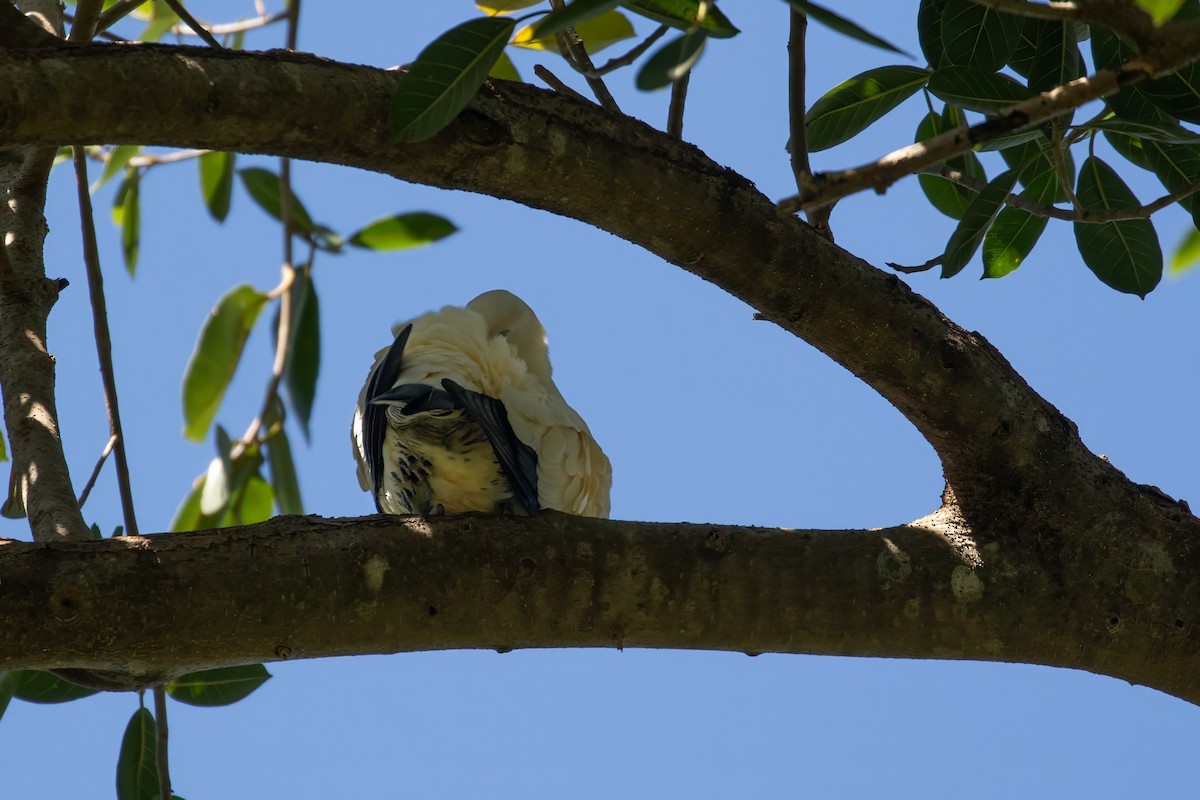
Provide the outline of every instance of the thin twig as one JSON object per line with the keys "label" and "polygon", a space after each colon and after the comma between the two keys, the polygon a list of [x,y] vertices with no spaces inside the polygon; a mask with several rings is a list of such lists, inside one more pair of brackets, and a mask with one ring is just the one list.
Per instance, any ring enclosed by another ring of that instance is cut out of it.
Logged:
{"label": "thin twig", "polygon": [[112,451],[117,440],[115,434],[110,436],[98,459],[90,476],[84,486],[80,494],[78,501],[78,505],[82,508],[97,480],[103,466]]}
{"label": "thin twig", "polygon": [[539,64],[534,66],[534,74],[542,80],[551,88],[558,92],[569,95],[584,102],[590,102],[585,96],[564,83],[547,68]]}
{"label": "thin twig", "polygon": [[84,43],[90,41],[95,34],[100,15],[104,4],[103,0],[78,0],[68,41],[76,43]]}
{"label": "thin twig", "polygon": [[[1052,151],[1051,156],[1059,185],[1064,190],[1073,209],[1078,213],[1083,211],[1074,190],[1073,176],[1068,171],[1063,145],[1063,137],[1059,120],[1055,119],[1052,123]],[[1058,193],[1056,188],[1055,195]]]}
{"label": "thin twig", "polygon": [[155,727],[157,740],[155,757],[159,786],[159,798],[172,798],[169,770],[167,706],[165,685],[158,685],[153,688]]}
{"label": "thin twig", "polygon": [[944,258],[944,254],[941,254],[920,265],[910,266],[906,266],[891,262],[886,262],[889,267],[898,272],[906,274],[913,274],[927,271],[941,264]]}
{"label": "thin twig", "polygon": [[216,49],[223,49],[223,47],[210,31],[209,31],[189,13],[179,0],[165,0],[167,6],[207,44]]}
{"label": "thin twig", "polygon": [[[817,188],[812,175],[807,142],[806,119],[806,44],[807,16],[797,8],[790,6],[790,16],[788,50],[790,162],[798,191],[802,194],[813,191]],[[830,222],[831,205],[807,212],[808,223],[820,234],[832,242],[833,238]]]}
{"label": "thin twig", "polygon": [[136,168],[148,167],[160,164],[175,163],[198,158],[211,152],[210,150],[181,150],[160,154],[149,154],[134,156],[128,161],[128,166]]}
{"label": "thin twig", "polygon": [[102,13],[99,18],[96,28],[96,33],[101,33],[148,1],[146,0],[120,0]]}
{"label": "thin twig", "polygon": [[682,138],[684,114],[687,92],[692,70],[688,69],[678,78],[672,84],[666,132],[676,138]]}
{"label": "thin twig", "polygon": [[[1034,201],[1022,195],[1010,194],[1005,197],[1004,204],[1029,212],[1036,216],[1090,224],[1096,224],[1148,218],[1159,211],[1195,193],[1200,191],[1200,179],[1178,191],[1168,193],[1147,204],[1134,208],[1113,209],[1102,211],[1079,210],[1075,211],[1059,208]],[[921,171],[925,174],[938,175],[966,188],[979,192],[986,188],[987,184],[960,171],[943,166]]]}
{"label": "thin twig", "polygon": [[590,71],[586,71],[576,68],[585,77],[600,77],[632,63],[645,52],[669,30],[669,25],[660,25],[654,32],[623,55],[612,58],[603,65]]}
{"label": "thin twig", "polygon": [[[265,27],[288,18],[290,11],[281,11],[235,22],[210,24],[203,26],[206,30],[215,36],[226,35],[250,31]],[[175,25],[169,30],[173,34],[183,36],[194,36],[198,35],[189,25]]]}
{"label": "thin twig", "polygon": [[[620,108],[601,77],[589,77],[589,73],[595,73],[595,67],[591,60],[581,39],[573,27],[569,27],[555,34],[556,41],[564,58],[572,68],[584,75],[585,79],[602,107],[610,111],[620,113]],[[563,7],[563,0],[550,0],[551,7],[556,10]]]}
{"label": "thin twig", "polygon": [[87,178],[87,163],[83,147],[76,145],[72,147],[83,238],[84,261],[88,278],[89,296],[93,314],[94,332],[110,432],[116,439],[114,452],[118,487],[126,533],[131,536],[139,535],[132,494],[130,476],[119,408],[115,374],[112,358],[112,345],[108,322],[102,275],[94,225],[94,218]]}
{"label": "thin twig", "polygon": [[[124,37],[113,34],[107,31],[97,33],[93,34],[94,38],[97,38],[116,43],[124,43],[130,41]],[[63,17],[65,21],[74,23],[74,16],[70,14],[64,13]]]}
{"label": "thin twig", "polygon": [[295,51],[297,45],[298,29],[301,0],[291,0],[290,4],[287,10],[287,18],[288,22],[286,38],[286,49]]}

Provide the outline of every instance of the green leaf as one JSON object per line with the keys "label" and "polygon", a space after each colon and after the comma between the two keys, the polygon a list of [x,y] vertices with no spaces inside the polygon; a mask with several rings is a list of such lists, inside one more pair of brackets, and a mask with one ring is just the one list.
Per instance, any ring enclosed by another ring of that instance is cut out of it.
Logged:
{"label": "green leaf", "polygon": [[159,794],[159,787],[156,760],[157,745],[155,720],[147,709],[139,708],[132,716],[126,728],[122,741],[117,765],[116,786],[118,800],[154,800]]}
{"label": "green leaf", "polygon": [[231,503],[230,512],[222,522],[221,527],[256,524],[270,519],[274,505],[274,493],[269,483],[258,474],[252,474],[248,478],[238,494],[235,502]]}
{"label": "green leaf", "polygon": [[1008,66],[1015,72],[1023,77],[1028,78],[1033,65],[1033,60],[1036,53],[1041,31],[1041,20],[1033,18],[1023,18],[1020,23],[1020,33],[1017,46],[1008,61]]}
{"label": "green leaf", "polygon": [[728,38],[734,36],[740,32],[720,10],[711,2],[707,4],[707,12],[703,19],[698,18],[702,5],[696,0],[635,0],[622,3],[625,8],[653,20],[688,32],[697,27],[713,38]]}
{"label": "green leaf", "polygon": [[23,496],[16,471],[10,471],[7,495],[4,503],[0,508],[0,516],[10,519],[23,519],[27,515],[23,503]]}
{"label": "green leaf", "polygon": [[[587,18],[573,28],[580,38],[589,54],[594,54],[616,43],[633,37],[635,33],[633,26],[625,15],[613,8],[596,16]],[[518,31],[510,44],[524,48],[548,51],[558,53],[557,41],[553,34],[539,37],[534,37],[534,25],[530,25]]]}
{"label": "green leaf", "polygon": [[683,34],[662,46],[648,59],[639,71],[636,78],[636,87],[643,91],[650,91],[668,86],[686,74],[694,65],[702,54],[708,34],[699,31]]}
{"label": "green leaf", "polygon": [[303,514],[303,504],[289,439],[283,426],[281,424],[265,443],[267,458],[271,474],[271,484],[274,490],[275,501],[280,514]]}
{"label": "green leaf", "polygon": [[16,682],[11,696],[24,701],[39,704],[55,704],[69,702],[96,694],[96,690],[74,684],[50,672],[38,670],[20,670],[9,673]]}
{"label": "green leaf", "polygon": [[1173,117],[1195,123],[1200,121],[1200,65],[1193,63],[1184,68],[1157,79],[1142,82],[1137,88],[1150,102]]}
{"label": "green leaf", "polygon": [[[206,206],[211,216],[220,223],[224,221],[230,209],[233,181],[235,153],[215,151],[201,156],[198,160],[202,195]],[[275,196],[279,196],[277,187]]]}
{"label": "green leaf", "polygon": [[1177,124],[1154,121],[1138,121],[1111,116],[1105,119],[1089,122],[1086,126],[1088,130],[1117,133],[1130,138],[1143,139],[1170,144],[1200,144],[1200,135]]}
{"label": "green leaf", "polygon": [[350,236],[347,243],[358,247],[380,251],[391,251],[426,245],[444,238],[454,233],[458,230],[454,224],[442,216],[426,212],[411,212],[377,219]]}
{"label": "green leaf", "polygon": [[[1094,63],[1097,70],[1118,68],[1135,56],[1136,52],[1132,45],[1107,28],[1098,27],[1093,30],[1091,38],[1091,49]],[[1122,118],[1141,121],[1174,121],[1161,112],[1140,90],[1137,86],[1130,86],[1106,97],[1105,102],[1112,111]]]}
{"label": "green leaf", "polygon": [[1173,18],[1186,0],[1135,0],[1136,5],[1148,13],[1157,27],[1165,22]]}
{"label": "green leaf", "polygon": [[13,692],[19,681],[16,673],[9,671],[0,671],[0,718],[1,720],[13,696]]}
{"label": "green leaf", "polygon": [[[1138,166],[1151,171],[1157,176],[1167,190],[1172,193],[1181,193],[1187,190],[1200,179],[1200,144],[1168,144],[1148,139],[1133,138],[1109,132],[1104,136],[1117,152]],[[1193,223],[1200,227],[1200,194],[1193,193],[1182,197],[1178,203],[1192,215]]]}
{"label": "green leaf", "polygon": [[1011,192],[1016,182],[1017,170],[1011,169],[995,177],[971,204],[949,240],[943,256],[941,278],[949,278],[960,272],[971,259],[1007,197]]}
{"label": "green leaf", "polygon": [[988,114],[993,114],[1034,96],[1032,91],[1008,76],[965,66],[950,66],[937,70],[928,78],[928,90],[946,102],[968,110]]}
{"label": "green leaf", "polygon": [[1187,233],[1176,249],[1172,257],[1169,268],[1172,275],[1179,276],[1195,267],[1200,260],[1200,231],[1193,227]]}
{"label": "green leaf", "polygon": [[[1048,220],[1019,208],[1006,206],[1000,210],[984,237],[982,253],[984,268],[984,278],[1000,278],[1016,270],[1032,251],[1046,226]],[[1057,172],[1051,168],[1031,181],[1021,196],[1042,204],[1051,204],[1059,187]]]}
{"label": "green leaf", "polygon": [[9,456],[7,450],[5,442],[3,430],[0,430],[0,462],[5,462],[9,460]]}
{"label": "green leaf", "polygon": [[1041,128],[1034,127],[993,138],[975,145],[973,150],[980,152],[1001,151],[1020,146],[1033,141],[1045,141],[1046,135]]}
{"label": "green leaf", "polygon": [[925,69],[898,65],[873,69],[860,74],[836,86],[816,101],[806,114],[807,137],[810,153],[832,147],[852,138],[920,89],[928,81],[929,74]]}
{"label": "green leaf", "polygon": [[619,0],[574,0],[560,9],[553,11],[545,16],[536,24],[531,32],[531,39],[541,39],[549,37],[570,27],[576,27],[589,20],[599,16],[621,4]]}
{"label": "green leaf", "polygon": [[212,669],[186,674],[171,680],[167,685],[167,692],[174,699],[189,705],[208,707],[229,705],[244,699],[272,677],[262,664],[252,664],[239,666]]}
{"label": "green leaf", "polygon": [[[1163,269],[1163,257],[1157,235],[1151,222],[1145,218],[1103,223],[1073,222],[1077,244],[1084,262],[1102,282],[1119,291],[1138,295],[1144,298],[1160,281]],[[1076,193],[1081,208],[1088,211],[1105,211],[1139,206],[1137,199],[1112,168],[1093,155],[1085,161],[1080,170]]]}
{"label": "green leaf", "polygon": [[205,477],[201,493],[199,510],[201,514],[207,517],[218,518],[226,508],[233,490],[232,483],[234,474],[232,452],[232,441],[222,426],[218,425],[216,429],[215,442],[218,456],[211,461]]}
{"label": "green leaf", "polygon": [[970,67],[989,72],[995,72],[1005,65],[1016,49],[1020,36],[1020,18],[1000,12],[969,0],[946,0],[941,20],[941,37],[947,64]]}
{"label": "green leaf", "polygon": [[285,367],[284,386],[290,404],[304,433],[306,440],[310,438],[309,425],[319,373],[321,350],[320,322],[318,297],[310,274],[307,270],[298,275],[292,286],[293,324],[291,352]]}
{"label": "green leaf", "polygon": [[829,9],[807,0],[787,0],[793,7],[806,14],[808,18],[848,37],[875,47],[893,52],[911,58],[912,56],[889,42],[867,31],[852,21],[841,16]]}
{"label": "green leaf", "polygon": [[94,193],[125,168],[130,160],[141,151],[141,145],[118,145],[113,147],[108,151],[103,170],[99,179],[91,185],[90,191]]}
{"label": "green leaf", "polygon": [[[282,221],[282,209],[281,204],[282,194],[280,177],[271,171],[263,168],[252,167],[238,170],[238,174],[251,197],[263,210],[276,219]],[[313,234],[317,228],[304,205],[293,192],[291,198],[291,222],[294,230],[307,234]]]}
{"label": "green leaf", "polygon": [[944,13],[946,0],[920,0],[917,18],[919,44],[930,68],[937,69],[947,64],[944,45],[941,36],[941,20]]}
{"label": "green leaf", "polygon": [[484,17],[467,21],[444,33],[426,47],[398,80],[391,107],[391,126],[396,137],[403,142],[417,142],[433,136],[455,118],[475,94],[502,53],[515,26],[515,20],[504,17]]}
{"label": "green leaf", "polygon": [[[1019,168],[1018,182],[1028,189],[1036,184],[1040,186],[1044,175],[1049,172],[1056,173],[1056,166],[1054,145],[1047,138],[1040,136],[1018,146],[1001,151],[1001,155],[1008,166]],[[1057,189],[1054,198],[1043,201],[1049,203],[1070,200],[1070,194],[1060,182],[1055,182]],[[1064,149],[1061,156],[1064,160],[1064,172],[1068,175],[1074,176],[1074,161],[1069,149]]]}
{"label": "green leaf", "polygon": [[206,476],[201,476],[182,501],[175,514],[169,527],[169,531],[176,532],[193,531],[211,527],[202,524],[203,517],[200,507]]}
{"label": "green leaf", "polygon": [[127,270],[132,277],[135,272],[140,240],[140,202],[139,198],[140,174],[139,169],[131,168],[126,171],[125,176],[116,193],[112,210],[113,221],[121,230],[121,242],[124,261]]}
{"label": "green leaf", "polygon": [[502,52],[494,65],[489,72],[488,78],[493,79],[517,81],[521,81],[522,79],[515,65],[506,53]]}
{"label": "green leaf", "polygon": [[486,0],[486,2],[477,2],[475,6],[488,15],[504,14],[523,9],[542,2],[544,0]]}
{"label": "green leaf", "polygon": [[[937,210],[953,219],[961,219],[973,200],[977,197],[979,193],[936,175],[918,174],[918,181],[926,197]],[[953,107],[947,106],[943,116],[930,112],[919,124],[914,142],[924,141],[955,126]],[[945,165],[986,183],[986,174],[978,158],[969,152],[962,156],[948,160]]]}
{"label": "green leaf", "polygon": [[186,368],[183,387],[184,435],[193,441],[203,441],[215,416],[226,389],[236,370],[247,338],[267,300],[267,296],[248,285],[241,285],[233,289],[220,299],[203,326],[195,349]]}
{"label": "green leaf", "polygon": [[[1044,92],[1079,78],[1086,73],[1086,66],[1077,44],[1074,23],[1036,20],[1037,42],[1026,85],[1034,92]],[[1072,111],[1062,116],[1069,120]]]}

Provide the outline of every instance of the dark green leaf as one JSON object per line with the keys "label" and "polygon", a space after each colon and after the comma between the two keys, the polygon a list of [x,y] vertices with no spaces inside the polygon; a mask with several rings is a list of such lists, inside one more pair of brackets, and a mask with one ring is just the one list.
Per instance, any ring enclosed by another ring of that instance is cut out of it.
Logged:
{"label": "dark green leaf", "polygon": [[0,671],[0,718],[1,720],[13,696],[13,692],[19,680],[16,672]]}
{"label": "dark green leaf", "polygon": [[[1037,20],[1038,42],[1028,77],[1028,87],[1035,92],[1045,92],[1085,75],[1086,68],[1075,38],[1074,23]],[[1069,120],[1070,113],[1062,115]]]}
{"label": "dark green leaf", "polygon": [[815,102],[806,115],[807,137],[810,151],[814,152],[834,146],[853,137],[919,90],[928,80],[928,71],[918,68],[899,65],[874,69],[860,74],[835,87]]}
{"label": "dark green leaf", "polygon": [[283,426],[281,424],[265,443],[268,463],[270,467],[272,485],[278,510],[282,514],[304,514],[303,505],[289,439]]}
{"label": "dark green leaf", "polygon": [[515,20],[505,17],[483,17],[467,21],[444,33],[426,47],[398,80],[391,107],[391,127],[397,138],[405,142],[421,141],[434,135],[457,116],[474,95],[498,60],[515,26]]}
{"label": "dark green leaf", "polygon": [[1032,127],[1026,129],[996,137],[979,143],[973,149],[979,152],[1002,151],[1021,146],[1031,142],[1046,140],[1046,134],[1040,127]]}
{"label": "dark green leaf", "polygon": [[938,70],[929,77],[928,90],[943,100],[964,109],[989,114],[995,113],[1034,96],[1032,91],[1008,76],[965,66],[950,66]]}
{"label": "dark green leaf", "polygon": [[274,505],[274,493],[269,483],[256,473],[249,476],[231,505],[230,512],[222,523],[222,527],[233,525],[248,525],[260,523],[270,519]]}
{"label": "dark green leaf", "polygon": [[1020,33],[1017,46],[1008,61],[1008,66],[1014,71],[1023,77],[1028,78],[1033,65],[1033,60],[1036,53],[1041,30],[1040,24],[1042,20],[1031,18],[1023,18],[1020,23]]}
{"label": "dark green leaf", "polygon": [[245,342],[267,299],[266,295],[247,285],[240,285],[223,296],[206,321],[186,370],[183,385],[184,435],[194,441],[203,441],[219,406],[224,393],[238,366]]}
{"label": "dark green leaf", "polygon": [[[229,212],[232,192],[235,153],[214,151],[199,157],[199,169],[202,193],[205,204],[211,216],[219,222],[223,222]],[[275,194],[278,196],[278,187]]]}
{"label": "dark green leaf", "polygon": [[986,232],[1002,206],[1005,198],[1010,194],[1016,182],[1017,170],[1011,169],[995,177],[971,204],[949,240],[943,256],[942,269],[942,278],[952,277],[963,269],[977,250]]}
{"label": "dark green leaf", "polygon": [[[1145,218],[1103,223],[1074,222],[1076,239],[1082,259],[1102,282],[1119,291],[1136,294],[1144,298],[1160,281],[1163,269],[1163,257],[1157,235],[1151,222]],[[1089,212],[1138,207],[1139,203],[1131,191],[1111,168],[1099,158],[1089,157],[1081,167],[1076,192],[1081,208]]]}
{"label": "dark green leaf", "polygon": [[[1130,137],[1106,131],[1105,137],[1117,152],[1138,166],[1151,171],[1157,176],[1167,190],[1172,193],[1182,193],[1190,189],[1200,178],[1200,144],[1166,144],[1151,139]],[[1192,215],[1193,223],[1200,227],[1200,194],[1191,193],[1181,198],[1179,204]]]}
{"label": "dark green leaf", "polygon": [[124,261],[127,270],[131,276],[135,273],[140,241],[140,171],[134,167],[126,171],[125,176],[116,193],[112,213],[113,221],[121,230],[121,242]]}
{"label": "dark green leaf", "polygon": [[1020,36],[1020,18],[1000,12],[969,0],[946,0],[941,22],[941,36],[947,64],[972,67],[988,72],[995,72],[1005,65],[1016,49]]}
{"label": "dark green leaf", "polygon": [[598,16],[621,4],[619,0],[574,0],[560,9],[553,11],[542,18],[533,28],[531,39],[543,38],[577,25],[584,21]]}
{"label": "dark green leaf", "polygon": [[381,251],[399,250],[428,244],[444,238],[458,230],[454,224],[442,216],[426,212],[411,212],[377,219],[350,236],[347,243],[358,247]]}
{"label": "dark green leaf", "polygon": [[117,145],[110,149],[105,160],[105,164],[100,177],[90,188],[93,193],[123,170],[131,159],[141,151],[141,145]]}
{"label": "dark green leaf", "polygon": [[0,462],[5,462],[9,460],[4,437],[3,430],[0,430]]}
{"label": "dark green leaf", "polygon": [[804,13],[812,20],[848,37],[875,47],[893,52],[911,58],[912,56],[889,42],[867,31],[854,22],[839,15],[829,9],[807,0],[787,0],[791,5]]}
{"label": "dark green leaf", "polygon": [[[282,220],[281,200],[282,196],[280,179],[278,175],[264,168],[245,168],[238,171],[244,186],[251,197],[261,208],[277,220]],[[317,228],[304,205],[293,191],[291,201],[291,221],[293,229],[311,235]]]}
{"label": "dark green leaf", "polygon": [[155,720],[147,709],[139,708],[130,719],[123,737],[117,765],[116,786],[118,800],[154,800],[159,794],[159,787],[156,760],[157,745]]}
{"label": "dark green leaf", "polygon": [[16,683],[12,692],[13,697],[28,702],[42,704],[56,704],[72,701],[96,694],[96,690],[74,684],[46,671],[34,670],[19,670],[8,674],[15,677]]}
{"label": "dark green leaf", "polygon": [[[984,236],[982,253],[985,278],[999,278],[1009,274],[1019,267],[1032,251],[1046,226],[1047,219],[1016,207],[1003,207]],[[1031,181],[1021,196],[1035,202],[1048,205],[1052,204],[1059,187],[1057,172],[1051,168]]]}
{"label": "dark green leaf", "polygon": [[[1019,168],[1018,183],[1027,188],[1042,187],[1044,174],[1056,172],[1055,149],[1051,142],[1044,137],[1038,137],[1015,147],[1001,151],[1001,155],[1008,166]],[[1056,194],[1044,202],[1062,202],[1070,199],[1070,195],[1066,188],[1058,181]],[[1064,172],[1070,176],[1074,176],[1074,162],[1069,149],[1065,149],[1061,156],[1064,161]]]}
{"label": "dark green leaf", "polygon": [[[978,196],[978,192],[963,187],[945,178],[935,175],[919,174],[918,179],[920,186],[932,205],[940,212],[955,219],[961,219],[971,202]],[[953,127],[954,115],[952,108],[948,106],[943,116],[931,113],[924,118],[918,127],[915,141],[924,141]],[[968,153],[963,156],[948,160],[945,166],[959,171],[975,179],[986,182],[986,174],[978,158],[972,153]]]}
{"label": "dark green leaf", "polygon": [[309,436],[309,425],[320,366],[321,348],[319,306],[318,297],[309,271],[301,271],[292,285],[293,321],[293,332],[291,352],[285,367],[284,384],[288,399],[307,440]]}
{"label": "dark green leaf", "polygon": [[946,64],[944,45],[941,36],[941,20],[945,10],[945,0],[920,0],[917,19],[919,44],[930,68],[937,69]]}
{"label": "dark green leaf", "polygon": [[[1116,69],[1134,57],[1136,52],[1132,45],[1107,28],[1096,27],[1093,31],[1091,38],[1091,49],[1094,63],[1097,70]],[[1160,111],[1140,90],[1137,86],[1130,86],[1106,97],[1105,102],[1112,111],[1122,118],[1141,121],[1175,121]]]}
{"label": "dark green leaf", "polygon": [[720,10],[711,2],[707,4],[707,13],[703,19],[699,19],[700,3],[695,0],[633,0],[621,3],[627,9],[666,25],[687,31],[698,27],[713,38],[729,38],[740,32]]}
{"label": "dark green leaf", "polygon": [[167,685],[167,692],[174,699],[189,705],[210,707],[230,705],[247,697],[271,677],[270,673],[260,664],[211,669],[187,674],[171,680]]}
{"label": "dark green leaf", "polygon": [[1136,87],[1150,102],[1173,117],[1195,123],[1200,121],[1200,65],[1193,63],[1177,71],[1157,79],[1143,82]]}
{"label": "dark green leaf", "polygon": [[692,33],[685,33],[670,41],[661,47],[647,60],[639,71],[636,80],[637,88],[644,91],[654,90],[668,86],[688,72],[701,56],[708,35],[700,30]]}
{"label": "dark green leaf", "polygon": [[1117,117],[1109,117],[1102,120],[1093,121],[1086,124],[1088,129],[1121,134],[1126,137],[1150,140],[1170,144],[1200,144],[1200,135],[1177,124],[1161,122],[1129,120]]}

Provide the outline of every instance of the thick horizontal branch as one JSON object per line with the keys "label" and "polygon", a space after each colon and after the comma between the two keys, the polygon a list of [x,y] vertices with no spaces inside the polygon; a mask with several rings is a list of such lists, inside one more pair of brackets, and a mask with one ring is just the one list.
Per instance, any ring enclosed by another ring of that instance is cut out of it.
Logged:
{"label": "thick horizontal branch", "polygon": [[[1041,599],[1046,576],[1019,558],[993,554],[979,568],[972,553],[936,527],[917,524],[870,531],[769,530],[727,526],[614,522],[547,513],[535,518],[471,516],[426,519],[391,517],[334,520],[288,517],[250,528],[77,543],[0,543],[0,596],[7,622],[0,630],[0,669],[61,668],[134,673],[151,682],[172,674],[219,665],[336,655],[467,648],[640,647],[1017,661],[1092,669],[1139,682],[1162,659],[1176,661],[1193,640],[1176,626],[1176,616],[1127,618],[1106,606],[1067,609]],[[1200,698],[1200,673],[1188,668],[1162,689],[1194,701]]]}

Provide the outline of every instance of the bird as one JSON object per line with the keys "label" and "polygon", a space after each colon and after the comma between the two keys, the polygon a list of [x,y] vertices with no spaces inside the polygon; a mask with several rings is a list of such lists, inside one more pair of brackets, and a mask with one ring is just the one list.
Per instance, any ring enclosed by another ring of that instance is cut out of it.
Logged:
{"label": "bird", "polygon": [[492,512],[534,516],[543,508],[589,517],[609,517],[612,466],[581,416],[569,406],[553,380],[545,329],[529,305],[505,289],[483,293],[462,307],[447,306],[393,326],[394,343],[378,352],[357,400],[351,430],[358,479],[363,491],[372,492],[378,513],[423,515]]}

